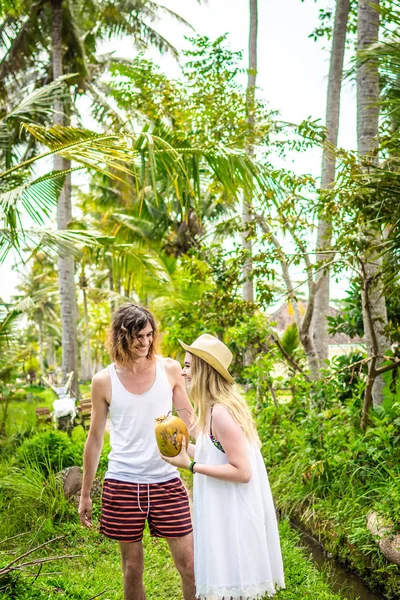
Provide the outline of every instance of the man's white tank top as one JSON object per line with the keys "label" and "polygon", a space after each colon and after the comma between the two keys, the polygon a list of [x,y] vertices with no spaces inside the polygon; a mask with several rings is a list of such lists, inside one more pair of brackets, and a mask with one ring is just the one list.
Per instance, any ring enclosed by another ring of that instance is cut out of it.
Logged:
{"label": "man's white tank top", "polygon": [[161,459],[154,433],[155,419],[161,415],[166,415],[172,408],[172,390],[166,374],[162,359],[157,356],[156,361],[156,375],[154,383],[148,391],[139,395],[131,393],[123,386],[116,372],[114,364],[108,366],[111,382],[112,394],[109,412],[110,416],[110,437],[111,451],[108,457],[109,461],[108,468],[105,478],[134,483],[161,483],[179,477],[177,469]]}

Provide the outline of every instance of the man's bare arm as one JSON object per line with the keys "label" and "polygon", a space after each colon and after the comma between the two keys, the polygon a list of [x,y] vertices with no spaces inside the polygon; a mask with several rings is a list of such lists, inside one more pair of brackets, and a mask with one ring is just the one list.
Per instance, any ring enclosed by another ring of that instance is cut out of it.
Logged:
{"label": "man's bare arm", "polygon": [[92,513],[92,505],[90,497],[90,492],[97,469],[104,440],[104,433],[106,425],[108,410],[107,396],[110,389],[110,382],[108,373],[102,370],[93,377],[91,389],[92,410],[89,434],[85,446],[83,461],[83,478],[80,503],[79,508],[79,514],[82,524],[87,527],[91,527],[92,523],[91,517]]}
{"label": "man's bare arm", "polygon": [[192,437],[196,436],[195,426],[192,421],[193,409],[187,394],[184,379],[181,374],[182,370],[178,362],[172,359],[166,359],[166,368],[168,376],[173,392],[173,401],[174,407],[178,415],[185,423],[188,428],[189,432]]}

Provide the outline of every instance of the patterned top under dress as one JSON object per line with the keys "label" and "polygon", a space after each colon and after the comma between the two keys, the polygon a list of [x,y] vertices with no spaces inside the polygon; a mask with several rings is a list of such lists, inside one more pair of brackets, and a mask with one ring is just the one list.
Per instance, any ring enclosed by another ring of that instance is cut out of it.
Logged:
{"label": "patterned top under dress", "polygon": [[[194,477],[194,490],[193,513],[194,527],[196,592],[199,600],[213,600],[232,599],[253,600],[274,595],[277,588],[285,588],[281,551],[276,516],[267,474],[261,453],[256,442],[248,444],[252,473],[250,483],[237,483],[224,481],[197,473]],[[195,460],[200,464],[220,465],[229,463],[226,454],[218,448],[207,433],[200,433],[196,439]]]}

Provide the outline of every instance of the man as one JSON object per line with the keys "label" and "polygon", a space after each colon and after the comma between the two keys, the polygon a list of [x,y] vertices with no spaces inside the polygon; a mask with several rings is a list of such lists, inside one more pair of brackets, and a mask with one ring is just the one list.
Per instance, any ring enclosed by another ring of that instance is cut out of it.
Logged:
{"label": "man", "polygon": [[92,413],[90,429],[84,451],[83,481],[79,512],[82,525],[92,527],[92,507],[90,492],[99,461],[108,412],[110,416],[110,436],[111,450],[103,491],[100,531],[106,536],[119,541],[122,559],[125,600],[145,600],[146,596],[143,581],[144,559],[142,543],[143,529],[147,518],[151,535],[166,538],[182,581],[184,600],[195,600],[193,565],[193,535],[187,494],[176,469],[161,459],[154,435],[155,418],[170,411],[173,405],[190,429],[191,406],[186,393],[179,362],[155,355],[154,348],[157,332],[154,316],[146,309],[132,303],[119,308],[113,317],[108,343],[113,364],[94,375],[92,383]]}

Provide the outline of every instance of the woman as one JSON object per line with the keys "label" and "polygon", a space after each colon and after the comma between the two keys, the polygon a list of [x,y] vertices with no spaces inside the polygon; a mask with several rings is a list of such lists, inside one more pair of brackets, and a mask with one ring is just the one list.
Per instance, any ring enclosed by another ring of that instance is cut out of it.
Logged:
{"label": "woman", "polygon": [[273,596],[277,588],[284,588],[284,576],[276,517],[265,466],[261,455],[259,438],[247,404],[234,385],[234,381],[228,370],[232,357],[230,350],[214,336],[203,334],[190,346],[180,341],[183,348],[187,351],[182,374],[185,378],[195,410],[197,430],[196,445],[190,444],[187,450],[184,445],[178,457],[163,459],[178,467],[190,469],[194,474],[194,526],[195,576],[197,597],[202,600],[261,599],[265,594]]}

